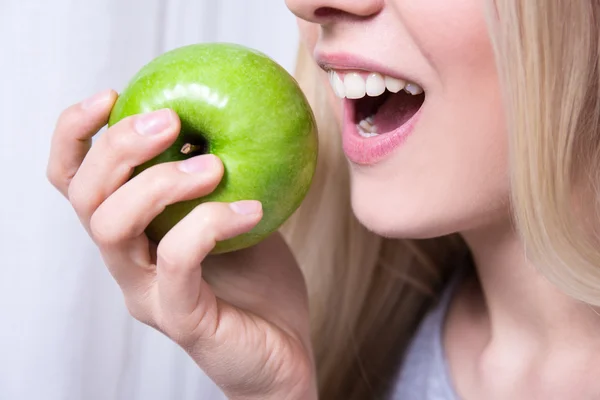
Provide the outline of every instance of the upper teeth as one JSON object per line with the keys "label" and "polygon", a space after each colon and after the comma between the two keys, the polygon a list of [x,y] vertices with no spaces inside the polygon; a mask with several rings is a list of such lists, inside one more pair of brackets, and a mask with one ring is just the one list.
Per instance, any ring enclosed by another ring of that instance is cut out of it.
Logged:
{"label": "upper teeth", "polygon": [[346,73],[343,80],[336,71],[331,70],[329,73],[330,82],[334,92],[339,98],[358,99],[367,96],[375,97],[384,93],[386,89],[393,93],[397,93],[403,89],[409,94],[416,95],[423,93],[423,89],[418,85],[414,83],[404,81],[404,80],[382,75],[375,72],[369,73],[366,80],[357,72]]}

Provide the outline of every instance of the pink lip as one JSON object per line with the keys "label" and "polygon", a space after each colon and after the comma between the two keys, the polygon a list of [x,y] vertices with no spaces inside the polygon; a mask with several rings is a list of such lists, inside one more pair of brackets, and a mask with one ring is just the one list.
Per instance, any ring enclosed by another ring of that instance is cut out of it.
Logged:
{"label": "pink lip", "polygon": [[384,75],[395,78],[402,79],[406,81],[413,82],[423,87],[424,87],[417,79],[417,77],[404,75],[385,66],[373,61],[355,56],[347,53],[333,53],[329,54],[323,53],[315,53],[314,57],[318,65],[325,70],[336,70],[340,71],[347,70],[361,70],[369,72],[378,72]]}
{"label": "pink lip", "polygon": [[[403,144],[406,138],[413,132],[424,105],[405,123],[393,131],[373,137],[366,138],[359,135],[355,121],[355,107],[351,100],[343,99],[343,127],[342,131],[343,149],[348,159],[355,164],[364,165],[373,165],[381,161],[398,147]],[[329,53],[315,52],[314,57],[318,65],[325,70],[362,70],[370,72],[378,72],[384,75],[415,83],[425,87],[415,77],[403,75],[376,62],[347,53]]]}
{"label": "pink lip", "polygon": [[421,114],[423,106],[405,123],[393,131],[376,136],[367,138],[360,136],[354,118],[355,108],[351,100],[344,99],[343,104],[343,124],[342,133],[343,149],[346,156],[351,162],[361,165],[373,165],[383,160],[387,156],[404,143],[406,138],[413,132],[416,124]]}

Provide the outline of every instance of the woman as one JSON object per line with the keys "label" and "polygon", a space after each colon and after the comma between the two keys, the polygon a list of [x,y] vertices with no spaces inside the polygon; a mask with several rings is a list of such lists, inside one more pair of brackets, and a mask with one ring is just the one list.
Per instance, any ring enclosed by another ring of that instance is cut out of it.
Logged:
{"label": "woman", "polygon": [[[170,110],[128,119],[111,129],[89,150],[90,139],[104,123],[117,94],[109,90],[65,111],[57,125],[48,170],[49,179],[68,197],[122,289],[131,314],[177,341],[231,399],[357,399],[380,398],[419,399],[473,399],[598,398],[597,361],[600,289],[597,217],[599,91],[599,7],[595,2],[550,0],[541,2],[463,0],[389,1],[371,0],[287,0],[288,7],[299,17],[303,40],[298,77],[311,100],[320,123],[321,159],[312,191],[284,232],[245,252],[204,259],[214,242],[251,229],[262,216],[259,202],[201,205],[167,234],[156,249],[149,244],[142,230],[165,204],[212,191],[224,172],[219,159],[206,155],[178,164],[161,165],[125,184],[132,167],[159,153],[175,139],[179,124]],[[302,269],[309,289],[307,294],[298,264]],[[323,91],[323,80],[331,80],[331,87]]]}

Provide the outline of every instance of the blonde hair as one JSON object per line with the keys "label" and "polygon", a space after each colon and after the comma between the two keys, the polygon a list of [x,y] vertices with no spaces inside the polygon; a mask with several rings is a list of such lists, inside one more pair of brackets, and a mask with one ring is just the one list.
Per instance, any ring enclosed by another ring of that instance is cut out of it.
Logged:
{"label": "blonde hair", "polygon": [[595,306],[600,306],[600,234],[598,230],[600,169],[600,71],[599,67],[600,49],[600,4],[593,0],[556,0],[540,2],[516,1],[497,1],[496,7],[499,17],[489,14],[490,25],[497,34],[492,36],[499,66],[500,78],[504,85],[507,116],[511,128],[510,145],[513,207],[516,224],[523,239],[529,257],[545,276],[559,288],[574,298]]}
{"label": "blonde hair", "polygon": [[[490,30],[497,56],[501,84],[506,90],[506,111],[510,127],[511,169],[514,216],[528,253],[547,277],[573,297],[600,306],[600,253],[594,225],[585,223],[584,216],[600,216],[597,198],[600,169],[600,146],[597,134],[599,121],[598,8],[592,1],[548,0],[543,2],[498,0],[490,8]],[[312,105],[320,131],[320,153],[313,185],[303,204],[282,230],[306,276],[311,304],[313,342],[319,381],[320,398],[327,400],[358,400],[384,398],[402,361],[403,353],[423,315],[436,299],[452,271],[460,264],[470,262],[468,248],[457,234],[430,240],[398,240],[382,238],[364,228],[353,215],[350,204],[349,173],[339,142],[338,127],[331,115],[317,66],[302,45],[298,54],[296,77]]]}

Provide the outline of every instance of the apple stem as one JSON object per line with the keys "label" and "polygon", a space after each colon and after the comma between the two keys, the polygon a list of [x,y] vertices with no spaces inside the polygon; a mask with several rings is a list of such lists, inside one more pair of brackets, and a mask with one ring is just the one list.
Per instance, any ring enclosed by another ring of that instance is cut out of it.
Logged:
{"label": "apple stem", "polygon": [[187,143],[181,148],[180,152],[183,154],[188,155],[195,152],[199,151],[203,149],[203,146]]}

